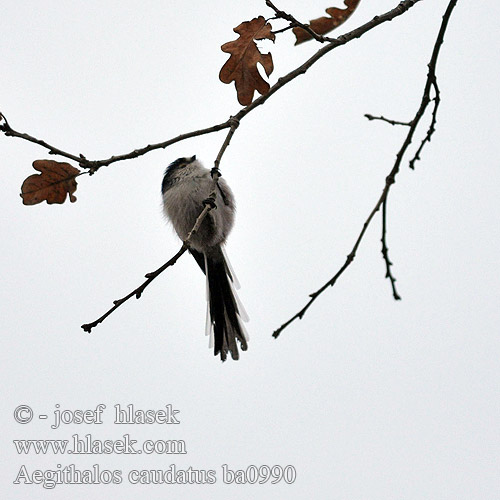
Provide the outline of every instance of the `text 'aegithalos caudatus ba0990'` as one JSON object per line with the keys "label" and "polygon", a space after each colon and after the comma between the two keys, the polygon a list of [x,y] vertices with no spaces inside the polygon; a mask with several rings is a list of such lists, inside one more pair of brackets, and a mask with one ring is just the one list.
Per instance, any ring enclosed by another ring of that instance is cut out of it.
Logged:
{"label": "text 'aegithalos caudatus ba0990'", "polygon": [[[239,358],[237,343],[238,340],[243,351],[247,349],[248,336],[242,322],[248,320],[246,313],[235,292],[238,284],[223,247],[234,221],[235,203],[232,191],[224,180],[219,177],[217,184],[215,206],[204,218],[199,228],[191,237],[189,250],[206,276],[207,288],[207,309],[206,334],[210,336],[210,347],[214,347],[214,356],[219,354],[223,362],[226,358],[228,351],[235,360]],[[190,158],[179,158],[169,165],[165,172],[162,185],[163,204],[164,212],[181,240],[185,241],[204,207],[204,203],[212,191],[213,183],[210,169],[205,168],[194,156]]]}

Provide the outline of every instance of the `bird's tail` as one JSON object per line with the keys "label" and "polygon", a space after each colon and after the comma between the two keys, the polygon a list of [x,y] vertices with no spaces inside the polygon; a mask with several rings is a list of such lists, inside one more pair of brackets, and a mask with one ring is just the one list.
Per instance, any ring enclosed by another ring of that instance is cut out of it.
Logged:
{"label": "bird's tail", "polygon": [[214,355],[220,354],[222,361],[226,360],[228,351],[234,360],[239,359],[237,340],[243,351],[247,350],[248,335],[242,322],[248,320],[246,313],[237,296],[235,288],[238,284],[235,276],[222,248],[218,247],[212,252],[205,254],[205,267],[207,279],[207,298],[208,302],[207,313],[207,334],[210,334],[210,347],[214,347]]}

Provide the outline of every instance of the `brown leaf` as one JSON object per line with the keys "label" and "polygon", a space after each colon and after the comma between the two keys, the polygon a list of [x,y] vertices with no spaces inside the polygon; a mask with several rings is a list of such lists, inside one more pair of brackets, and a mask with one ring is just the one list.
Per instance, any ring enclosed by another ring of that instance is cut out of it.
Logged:
{"label": "brown leaf", "polygon": [[63,204],[68,193],[71,202],[75,202],[76,198],[73,194],[77,188],[76,177],[82,172],[68,163],[64,163],[51,160],[37,160],[33,162],[33,168],[42,174],[33,174],[26,178],[21,187],[21,196],[25,205],[32,205],[40,203],[46,200],[48,204],[52,204],[56,203]]}
{"label": "brown leaf", "polygon": [[[326,11],[331,17],[321,17],[310,21],[310,27],[316,34],[323,35],[331,31],[345,22],[351,15],[359,4],[360,0],[343,0],[346,7],[345,9],[336,8],[336,7],[327,8]],[[311,35],[306,31],[299,27],[294,27],[293,31],[296,37],[295,46],[306,41],[312,39]]]}
{"label": "brown leaf", "polygon": [[257,68],[258,62],[262,65],[267,76],[271,74],[274,68],[271,54],[262,54],[253,40],[269,39],[275,41],[275,35],[271,32],[272,28],[262,15],[249,21],[242,23],[232,30],[240,35],[238,39],[224,44],[220,49],[232,55],[220,70],[219,78],[222,82],[228,84],[234,81],[236,87],[238,100],[242,106],[247,106],[252,102],[255,90],[264,96],[269,90],[270,86],[260,75]]}

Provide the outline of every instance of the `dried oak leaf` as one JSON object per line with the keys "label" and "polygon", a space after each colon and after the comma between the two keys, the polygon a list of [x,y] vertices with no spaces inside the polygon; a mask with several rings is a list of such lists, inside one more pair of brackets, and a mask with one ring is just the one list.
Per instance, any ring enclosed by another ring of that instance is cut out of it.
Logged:
{"label": "dried oak leaf", "polygon": [[[359,4],[360,0],[343,0],[346,7],[345,9],[337,8],[335,7],[327,8],[326,11],[331,17],[321,17],[310,21],[309,25],[312,30],[319,35],[323,35],[331,31],[345,22],[351,15]],[[292,29],[296,37],[295,45],[297,45],[311,39],[311,35],[306,31],[300,27],[296,27]]]}
{"label": "dried oak leaf", "polygon": [[67,193],[71,202],[75,202],[76,198],[73,194],[77,188],[76,176],[80,174],[80,170],[68,164],[51,160],[37,160],[33,162],[33,168],[42,174],[33,174],[26,178],[21,187],[21,196],[25,205],[32,205],[40,203],[46,200],[48,204],[52,204],[57,203],[62,204],[66,199]]}
{"label": "dried oak leaf", "polygon": [[271,54],[262,54],[253,40],[267,39],[275,41],[275,35],[271,32],[272,28],[262,15],[258,17],[242,23],[232,30],[240,35],[238,39],[227,43],[221,46],[222,51],[232,54],[220,71],[219,77],[222,82],[228,84],[234,81],[236,87],[238,100],[241,105],[246,106],[252,102],[255,90],[264,96],[269,90],[270,86],[258,72],[257,64],[261,64],[267,76],[271,74],[274,68]]}

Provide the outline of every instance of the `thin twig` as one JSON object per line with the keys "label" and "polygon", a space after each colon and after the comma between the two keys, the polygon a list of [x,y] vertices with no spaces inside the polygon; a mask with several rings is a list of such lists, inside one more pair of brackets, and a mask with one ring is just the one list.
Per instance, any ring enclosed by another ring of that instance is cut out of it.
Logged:
{"label": "thin twig", "polygon": [[28,134],[19,132],[13,129],[8,122],[4,114],[0,113],[0,123],[0,131],[4,132],[5,136],[10,137],[16,137],[39,145],[49,150],[48,153],[52,155],[57,155],[65,157],[79,163],[83,167],[88,167],[88,160],[82,155],[77,156],[62,150],[45,142],[44,140],[38,139]]}
{"label": "thin twig", "polygon": [[316,33],[309,25],[301,23],[293,16],[285,12],[278,9],[270,0],[266,0],[266,5],[275,11],[276,15],[276,18],[281,18],[286,20],[290,22],[290,26],[284,29],[274,32],[276,34],[284,31],[291,28],[295,27],[299,27],[305,31],[314,39],[322,43],[328,42],[332,40],[327,37],[325,37]]}
{"label": "thin twig", "polygon": [[434,100],[433,98],[434,103],[431,122],[426,134],[415,154],[414,157],[410,160],[409,165],[410,169],[414,169],[414,165],[416,161],[421,159],[420,155],[426,143],[431,141],[432,136],[436,129],[437,117],[437,112],[439,107],[440,101],[440,93],[439,88],[437,82],[437,78],[434,73],[432,84],[435,94]]}
{"label": "thin twig", "polygon": [[105,160],[99,160],[94,163],[98,166],[107,166],[118,161],[136,158],[157,149],[164,149],[173,144],[190,138],[208,134],[232,127],[232,118],[231,118],[224,122],[213,126],[198,130],[182,134],[176,137],[157,144],[152,144],[123,155],[113,156]]}
{"label": "thin twig", "polygon": [[136,158],[158,149],[164,149],[178,142],[194,137],[216,132],[226,128],[230,128],[233,122],[232,118],[222,123],[217,124],[213,126],[189,132],[159,143],[151,144],[122,155],[116,155],[104,160],[97,160],[91,161],[81,154],[77,156],[50,145],[45,142],[25,133],[21,133],[12,129],[5,118],[5,115],[0,115],[4,118],[5,124],[0,124],[0,131],[3,131],[6,136],[18,137],[40,145],[49,150],[49,154],[56,154],[76,161],[83,168],[88,168],[93,173],[103,166],[107,166],[116,162]]}
{"label": "thin twig", "polygon": [[149,273],[144,277],[148,278],[141,285],[124,297],[113,302],[114,305],[109,310],[96,320],[90,323],[81,325],[82,329],[87,332],[90,333],[92,329],[102,322],[124,303],[134,296],[138,299],[141,297],[143,292],[148,285],[167,268],[175,264],[178,259],[188,248],[187,244],[183,244],[180,250],[167,262],[154,272]]}
{"label": "thin twig", "polygon": [[278,30],[272,32],[274,35],[282,33],[287,31],[291,29],[293,29],[294,26],[292,25],[288,25],[290,26],[287,26]]}
{"label": "thin twig", "polygon": [[145,275],[146,280],[138,287],[124,297],[113,302],[114,305],[105,313],[95,321],[81,326],[84,331],[90,333],[92,329],[102,322],[124,303],[134,296],[138,299],[141,297],[146,287],[150,285],[152,281],[162,273],[169,267],[174,265],[177,261],[190,247],[190,242],[193,236],[199,229],[204,219],[213,208],[215,208],[215,201],[210,202],[210,197],[215,196],[215,192],[212,188],[212,192],[205,205],[202,211],[196,220],[194,225],[180,249],[175,255],[158,269]]}
{"label": "thin twig", "polygon": [[424,113],[430,101],[429,93],[435,79],[436,64],[449,20],[452,12],[458,0],[451,0],[443,17],[442,23],[434,46],[433,51],[429,65],[429,69],[421,103],[412,121],[407,135],[402,146],[397,154],[395,163],[386,179],[385,185],[381,195],[366,220],[354,246],[343,265],[335,275],[318,290],[310,295],[310,299],[302,309],[272,333],[276,339],[285,328],[297,319],[302,319],[304,315],[315,300],[330,286],[334,286],[338,279],[354,260],[358,248],[364,235],[374,216],[388,196],[390,188],[395,182],[396,177],[400,169],[401,163],[406,152],[412,141],[413,136],[418,124]]}
{"label": "thin twig", "polygon": [[382,116],[374,116],[370,114],[366,114],[364,115],[369,121],[377,120],[386,122],[392,125],[411,126],[411,122],[405,122],[397,121],[386,118]]}
{"label": "thin twig", "polygon": [[391,270],[392,262],[390,261],[388,248],[387,243],[387,204],[388,200],[387,196],[383,203],[382,208],[382,235],[381,239],[382,245],[382,250],[381,250],[386,266],[386,273],[385,277],[390,279],[393,295],[394,300],[401,300],[401,297],[397,291],[395,283],[396,279],[393,275]]}
{"label": "thin twig", "polygon": [[239,125],[239,119],[235,118],[236,117],[231,117],[229,121],[231,124],[230,129],[222,146],[214,163],[214,168],[218,170],[222,157],[230,143],[231,139]]}

